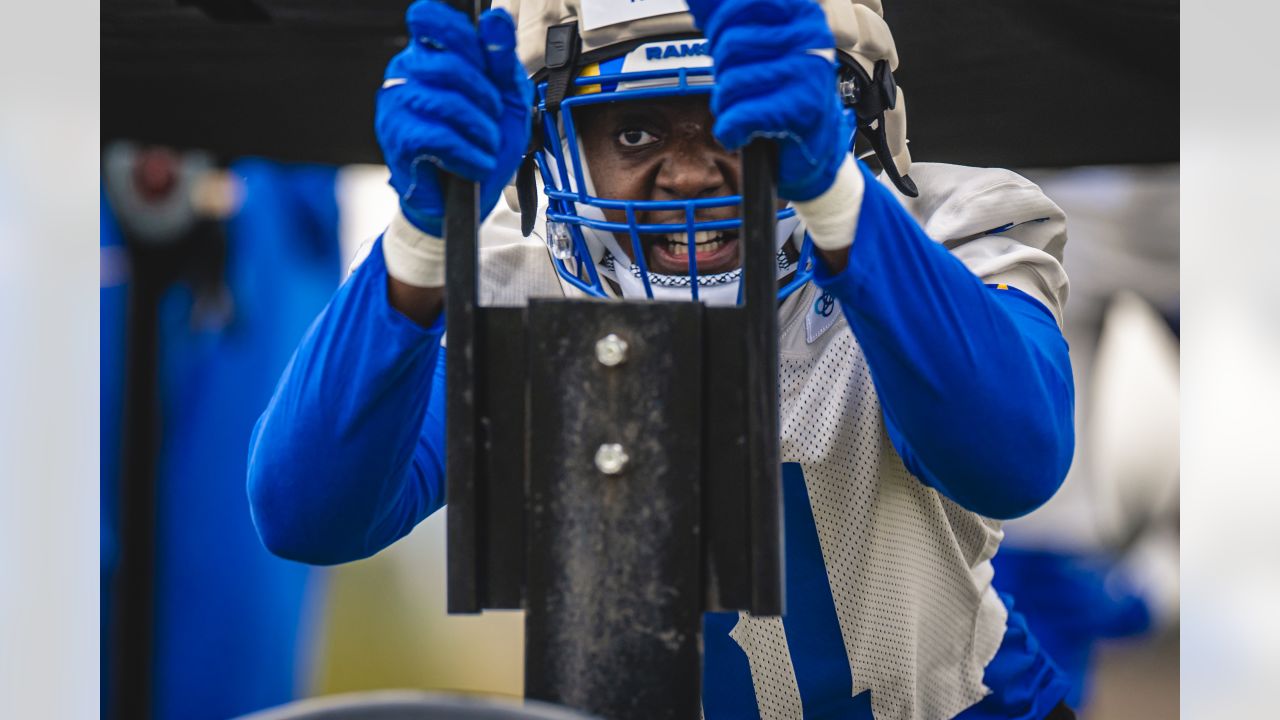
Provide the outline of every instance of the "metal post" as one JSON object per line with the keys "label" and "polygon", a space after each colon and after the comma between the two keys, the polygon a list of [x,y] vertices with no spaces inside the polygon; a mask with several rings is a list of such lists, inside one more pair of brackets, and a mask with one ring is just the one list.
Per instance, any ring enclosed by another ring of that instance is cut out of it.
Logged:
{"label": "metal post", "polygon": [[751,544],[752,613],[764,615],[781,615],[784,609],[779,424],[776,251],[775,247],[777,146],[768,140],[754,140],[743,151],[742,167],[744,300],[746,304],[748,445],[748,477]]}
{"label": "metal post", "polygon": [[[446,381],[451,390],[446,409],[446,460],[448,541],[451,551],[448,557],[447,606],[450,613],[474,613],[480,611],[482,592],[477,564],[482,556],[480,521],[481,499],[477,498],[476,411],[476,329],[479,205],[477,184],[455,176],[447,176],[445,184],[446,206],[444,229],[446,244]],[[479,0],[449,0],[450,5],[476,19],[481,9]]]}
{"label": "metal post", "polygon": [[172,247],[149,248],[131,245],[132,276],[128,303],[126,371],[120,484],[118,501],[119,559],[113,586],[109,673],[110,683],[108,717],[117,720],[150,718],[152,714],[155,596],[156,480],[160,414],[159,392],[156,381],[158,364],[158,303],[168,283],[174,253]]}

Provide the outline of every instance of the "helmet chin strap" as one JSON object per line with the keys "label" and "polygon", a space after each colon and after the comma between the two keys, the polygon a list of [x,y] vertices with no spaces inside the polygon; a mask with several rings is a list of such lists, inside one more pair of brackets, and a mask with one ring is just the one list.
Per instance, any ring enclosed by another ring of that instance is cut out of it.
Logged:
{"label": "helmet chin strap", "polygon": [[[712,306],[731,306],[737,304],[742,274],[741,267],[727,272],[705,275],[700,273],[696,280],[686,275],[668,275],[651,272],[647,275],[654,300],[692,300],[692,283],[698,283],[698,300]],[[600,275],[614,281],[625,299],[647,299],[641,268],[620,245],[612,232],[600,231],[583,225],[579,226]],[[804,236],[798,216],[778,220],[776,227],[775,249],[781,254],[785,245],[794,235],[798,236],[796,247]],[[578,151],[583,160],[583,186],[588,196],[597,197],[580,140],[578,138]],[[605,220],[603,212],[593,205],[577,205],[579,216],[599,220]],[[798,268],[796,260],[778,261],[777,278],[781,279],[795,272]],[[568,155],[566,138],[564,155]]]}

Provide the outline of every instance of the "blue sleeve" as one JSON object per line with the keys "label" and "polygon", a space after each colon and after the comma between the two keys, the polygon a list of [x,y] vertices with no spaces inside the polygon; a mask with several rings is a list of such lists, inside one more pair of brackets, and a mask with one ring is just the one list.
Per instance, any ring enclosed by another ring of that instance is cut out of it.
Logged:
{"label": "blue sleeve", "polygon": [[387,275],[379,241],[310,327],[290,361],[251,437],[247,485],[254,525],[267,548],[281,557],[316,564],[333,564],[370,556],[403,536],[444,502],[443,458],[444,390],[443,314],[433,327],[424,329],[391,307],[387,299]]}
{"label": "blue sleeve", "polygon": [[837,298],[865,354],[894,447],[915,476],[965,508],[988,517],[1004,519],[1025,515],[1049,499],[1064,480],[1074,449],[1073,413],[1074,390],[1066,342],[1050,312],[1035,299],[1013,288],[988,287],[943,246],[931,240],[892,195],[859,163],[866,187],[857,228],[846,268],[834,276],[818,261],[817,284]]}

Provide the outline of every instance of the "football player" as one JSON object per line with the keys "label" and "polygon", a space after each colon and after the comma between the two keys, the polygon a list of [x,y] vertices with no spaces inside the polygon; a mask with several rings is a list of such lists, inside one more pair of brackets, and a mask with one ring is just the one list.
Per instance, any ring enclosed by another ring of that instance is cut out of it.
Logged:
{"label": "football player", "polygon": [[722,612],[705,617],[703,706],[706,718],[1070,718],[1062,676],[990,582],[1003,520],[1028,513],[1055,493],[1073,452],[1071,372],[1059,324],[1068,284],[1061,265],[1066,219],[1035,185],[1009,171],[911,162],[906,143],[905,100],[892,75],[899,59],[877,0],[645,0],[509,0],[472,23],[436,1],[415,3],[408,11],[409,46],[390,62],[377,102],[376,128],[401,208],[302,341],[253,435],[248,482],[255,522],[266,545],[279,555],[311,563],[336,563],[369,556],[406,534],[443,503],[443,170],[479,182],[482,215],[481,298],[486,305],[517,305],[537,296],[593,296],[735,303],[740,295],[738,150],[752,138],[771,138],[779,145],[777,248],[780,404],[788,612],[781,618]]}

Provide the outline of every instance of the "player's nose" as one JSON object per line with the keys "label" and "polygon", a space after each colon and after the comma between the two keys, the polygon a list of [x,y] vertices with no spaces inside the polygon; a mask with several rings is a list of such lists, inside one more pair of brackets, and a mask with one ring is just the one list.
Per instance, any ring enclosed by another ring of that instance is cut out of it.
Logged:
{"label": "player's nose", "polygon": [[732,194],[726,164],[717,152],[710,148],[685,146],[673,148],[663,159],[656,177],[654,192],[656,200],[703,198]]}

